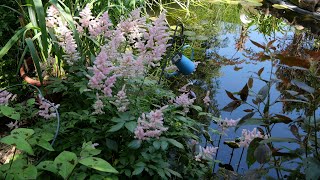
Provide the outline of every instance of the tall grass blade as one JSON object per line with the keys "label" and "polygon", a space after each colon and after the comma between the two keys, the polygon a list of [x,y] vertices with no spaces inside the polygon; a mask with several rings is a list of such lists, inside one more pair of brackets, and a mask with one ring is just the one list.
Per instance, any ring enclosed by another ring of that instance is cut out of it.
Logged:
{"label": "tall grass blade", "polygon": [[37,51],[31,38],[27,38],[26,41],[28,47],[32,57],[34,64],[35,64],[38,77],[41,84],[41,85],[43,84],[43,80],[40,64],[40,59],[37,53]]}
{"label": "tall grass blade", "polygon": [[42,33],[41,38],[43,49],[42,49],[44,54],[47,59],[48,56],[48,43],[47,38],[46,23],[44,10],[43,5],[41,1],[42,0],[33,0],[34,5],[36,12],[41,33]]}
{"label": "tall grass blade", "polygon": [[21,57],[18,63],[17,72],[16,70],[16,75],[20,74],[19,73],[20,67],[21,67],[26,53],[28,49],[29,48],[25,47]]}
{"label": "tall grass blade", "polygon": [[17,31],[15,35],[13,36],[12,37],[1,50],[0,53],[0,59],[7,53],[12,46],[16,43],[26,30],[30,29],[32,27],[32,23],[27,24],[25,27],[24,27],[18,31]]}

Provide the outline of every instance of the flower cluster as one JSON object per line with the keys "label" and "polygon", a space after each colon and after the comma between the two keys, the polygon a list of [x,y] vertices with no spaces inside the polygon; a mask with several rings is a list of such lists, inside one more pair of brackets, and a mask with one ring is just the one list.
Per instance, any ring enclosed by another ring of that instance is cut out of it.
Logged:
{"label": "flower cluster", "polygon": [[60,106],[59,104],[55,105],[56,104],[52,103],[45,99],[40,97],[39,100],[39,105],[40,105],[39,107],[40,111],[39,109],[38,115],[39,115],[45,118],[45,119],[49,119],[53,117],[56,117],[57,115],[55,109],[56,109]]}
{"label": "flower cluster", "polygon": [[19,123],[20,122],[16,121],[13,123],[12,121],[9,123],[5,125],[11,129],[15,129],[19,127]]}
{"label": "flower cluster", "polygon": [[94,110],[96,110],[91,114],[104,114],[104,113],[103,109],[104,105],[101,99],[101,98],[97,92],[96,94],[96,100],[94,104],[93,105]]}
{"label": "flower cluster", "polygon": [[216,154],[218,147],[206,146],[205,148],[201,146],[199,146],[199,151],[198,155],[195,156],[195,160],[197,161],[206,160],[212,160],[214,155]]}
{"label": "flower cluster", "polygon": [[209,106],[210,104],[211,99],[210,98],[210,91],[207,91],[205,98],[203,100],[206,106]]}
{"label": "flower cluster", "polygon": [[129,104],[130,104],[128,99],[127,98],[125,90],[125,86],[124,84],[122,88],[117,94],[116,99],[113,103],[117,106],[117,110],[120,112],[124,112],[126,111]]}
{"label": "flower cluster", "polygon": [[14,97],[13,94],[5,90],[1,91],[0,89],[0,105],[7,105],[10,99],[10,98]]}
{"label": "flower cluster", "polygon": [[242,131],[242,135],[240,139],[240,146],[247,147],[249,147],[250,142],[255,138],[262,138],[264,139],[268,137],[266,136],[261,134],[260,130],[259,132],[255,127],[252,131],[246,130],[248,129],[243,129]]}
{"label": "flower cluster", "polygon": [[189,108],[194,102],[196,98],[194,97],[192,97],[190,98],[191,93],[189,91],[188,93],[184,93],[174,99],[174,104],[178,106],[182,106],[184,108],[183,111],[184,113],[188,113],[189,112]]}
{"label": "flower cluster", "polygon": [[222,132],[223,132],[230,127],[235,127],[239,121],[240,119],[235,120],[231,119],[228,120],[226,117],[225,120],[221,120],[217,122],[217,125],[221,128]]}
{"label": "flower cluster", "polygon": [[163,107],[154,111],[152,111],[146,115],[146,114],[143,113],[141,117],[139,117],[138,122],[138,124],[134,132],[136,138],[140,140],[145,140],[149,138],[159,138],[160,136],[163,132],[168,130],[168,128],[163,126],[163,120],[164,120],[162,111],[168,107],[169,106],[163,106]]}
{"label": "flower cluster", "polygon": [[47,11],[46,24],[48,28],[52,28],[54,29],[57,36],[58,42],[59,40],[58,44],[61,46],[65,53],[63,56],[68,64],[72,65],[80,59],[80,55],[78,51],[77,50],[77,45],[73,36],[73,32],[69,29],[66,21],[60,14],[58,10],[57,10],[55,6],[51,5],[48,9]]}

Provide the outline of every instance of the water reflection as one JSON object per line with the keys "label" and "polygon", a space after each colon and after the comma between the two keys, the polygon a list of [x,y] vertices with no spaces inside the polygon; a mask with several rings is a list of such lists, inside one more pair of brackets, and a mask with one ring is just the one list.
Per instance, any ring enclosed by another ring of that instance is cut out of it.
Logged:
{"label": "water reflection", "polygon": [[[318,48],[319,42],[316,35],[312,34],[308,31],[302,31],[299,22],[300,17],[293,18],[296,22],[275,18],[281,12],[288,11],[269,9],[266,5],[255,9],[237,5],[211,4],[204,8],[195,7],[194,11],[190,11],[191,17],[179,19],[187,24],[188,34],[186,34],[191,45],[199,50],[198,55],[204,63],[200,65],[198,71],[193,77],[201,89],[211,90],[213,95],[213,110],[215,114],[223,118],[236,119],[246,116],[252,107],[245,104],[236,105],[235,109],[224,111],[217,111],[225,108],[232,100],[226,95],[226,90],[240,96],[249,78],[253,78],[253,84],[245,101],[255,104],[255,97],[267,83],[271,86],[268,92],[269,101],[261,104],[258,108],[262,113],[255,113],[254,118],[265,118],[270,125],[268,133],[274,137],[284,137],[297,138],[292,128],[301,125],[306,125],[306,118],[319,114],[318,108],[320,99],[318,64],[320,52]],[[282,167],[295,169],[302,160],[295,159],[299,153],[299,149],[306,148],[302,143],[272,143],[278,150],[272,149],[275,157],[274,161],[279,161],[282,156],[288,155],[295,160],[287,162],[283,161]],[[235,150],[233,158],[230,158],[232,151],[227,145],[221,144],[217,160],[225,163],[230,162],[234,169],[237,165],[241,150]],[[221,141],[232,141],[241,135],[242,126],[235,133],[231,129],[226,135],[222,137]],[[277,171],[273,169],[269,172],[270,176],[280,178],[289,173]],[[303,127],[299,130],[309,134],[312,130],[310,118],[307,128]],[[246,172],[248,168],[244,159],[242,159],[240,173]],[[264,46],[274,45],[272,54],[265,53]],[[220,140],[220,135],[212,133],[213,140],[216,144]],[[213,130],[218,128],[213,122],[210,126]],[[285,17],[289,20],[293,14],[287,13]],[[245,23],[240,22],[240,16],[244,17]],[[260,167],[257,162],[251,168]],[[253,129],[256,125],[243,127]],[[202,51],[205,47],[206,51]]]}

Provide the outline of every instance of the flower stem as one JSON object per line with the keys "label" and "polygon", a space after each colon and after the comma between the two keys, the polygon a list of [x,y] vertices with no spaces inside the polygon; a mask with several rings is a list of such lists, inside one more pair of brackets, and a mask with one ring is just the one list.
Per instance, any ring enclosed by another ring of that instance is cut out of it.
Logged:
{"label": "flower stem", "polygon": [[[220,134],[218,144],[218,148],[216,153],[214,161],[217,159],[220,145],[221,137],[222,137]],[[216,162],[214,162],[213,169],[213,176],[215,174],[215,170]]]}
{"label": "flower stem", "polygon": [[237,169],[236,171],[237,173],[241,162],[244,150],[244,146],[242,149],[242,150],[239,161],[238,162]]}
{"label": "flower stem", "polygon": [[231,156],[229,161],[229,165],[230,165],[234,154],[234,148],[232,148]]}

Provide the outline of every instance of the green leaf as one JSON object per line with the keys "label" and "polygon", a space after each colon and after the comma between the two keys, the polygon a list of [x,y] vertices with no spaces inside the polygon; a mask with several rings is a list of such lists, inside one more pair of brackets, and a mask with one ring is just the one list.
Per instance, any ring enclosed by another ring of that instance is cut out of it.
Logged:
{"label": "green leaf", "polygon": [[161,145],[160,141],[156,140],[153,142],[153,147],[158,150],[158,148],[159,150]]}
{"label": "green leaf", "polygon": [[132,141],[128,144],[129,149],[130,148],[133,149],[137,149],[141,146],[142,142],[141,140],[134,140]]}
{"label": "green leaf", "polygon": [[43,9],[42,1],[40,0],[33,0],[34,5],[35,7],[37,18],[39,25],[41,33],[41,37],[42,45],[45,57],[48,57],[48,43],[47,39],[48,33],[46,29],[46,22],[45,18],[46,16],[44,12],[44,7]]}
{"label": "green leaf", "polygon": [[235,130],[236,132],[238,128],[244,124],[245,124],[246,120],[247,122],[249,118],[250,120],[251,116],[252,118],[253,116],[255,113],[256,112],[252,112],[245,115],[245,116],[240,119],[235,128]]}
{"label": "green leaf", "polygon": [[33,165],[28,164],[27,168],[21,170],[23,170],[23,174],[22,172],[24,178],[27,179],[36,179],[37,177],[37,168]]}
{"label": "green leaf", "polygon": [[192,108],[199,112],[203,111],[202,110],[202,108],[200,106],[192,105]]}
{"label": "green leaf", "polygon": [[118,173],[118,171],[114,168],[106,161],[100,158],[94,157],[89,157],[82,159],[78,162],[90,168],[96,169],[96,170],[105,172],[114,173]]}
{"label": "green leaf", "polygon": [[127,122],[126,121],[125,126],[129,131],[133,133],[135,129],[137,126],[137,122],[135,121],[129,121],[131,122]]}
{"label": "green leaf", "polygon": [[182,178],[181,174],[168,168],[166,170],[170,172],[172,174],[180,178]]}
{"label": "green leaf", "polygon": [[0,59],[2,59],[2,58],[6,53],[7,55],[7,53],[13,45],[17,42],[24,32],[32,27],[32,23],[30,23],[28,24],[24,27],[16,32],[17,33],[13,36],[11,38],[6,44],[5,46],[1,48],[0,53]]}
{"label": "green leaf", "polygon": [[140,166],[136,167],[132,173],[132,175],[137,175],[141,174],[145,167],[143,166]]}
{"label": "green leaf", "polygon": [[41,72],[40,62],[41,62],[37,51],[31,38],[28,38],[25,40],[27,44],[32,57],[32,59],[36,67],[37,75],[39,78],[39,80],[42,86],[43,82],[42,71]]}
{"label": "green leaf", "polygon": [[31,106],[35,104],[35,98],[31,98],[27,100],[27,106]]}
{"label": "green leaf", "polygon": [[296,139],[292,138],[287,138],[275,137],[271,137],[262,141],[261,142],[261,143],[265,143],[278,142],[284,142],[293,143],[291,142],[296,143],[300,142]]}
{"label": "green leaf", "polygon": [[57,167],[58,173],[59,174],[66,180],[73,171],[78,162],[77,161],[77,157],[75,153],[67,151],[63,151],[56,157],[54,161],[54,165]]}
{"label": "green leaf", "polygon": [[49,151],[54,151],[54,150],[50,143],[47,141],[43,139],[40,139],[37,143],[37,145]]}
{"label": "green leaf", "polygon": [[168,142],[177,147],[181,149],[184,149],[184,146],[179,142],[173,139],[169,138],[165,140],[169,141]]}
{"label": "green leaf", "polygon": [[113,151],[116,151],[117,153],[118,149],[118,145],[116,141],[106,138],[106,144],[109,149]]}
{"label": "green leaf", "polygon": [[236,98],[233,94],[234,93],[228,92],[230,91],[225,90],[229,98],[235,101],[239,101],[240,100]]}
{"label": "green leaf", "polygon": [[1,113],[6,116],[12,119],[16,120],[20,120],[20,114],[17,112],[16,112],[14,108],[7,106],[0,106]]}
{"label": "green leaf", "polygon": [[167,150],[168,146],[168,142],[166,141],[161,141],[161,149],[163,150]]}
{"label": "green leaf", "polygon": [[22,137],[18,135],[8,135],[10,136],[3,137],[0,141],[0,142],[10,145],[15,145],[18,149],[26,152],[31,155],[34,155],[34,153],[30,144]]}
{"label": "green leaf", "polygon": [[125,123],[123,122],[121,122],[111,127],[108,131],[109,132],[115,132],[119,130],[123,127]]}
{"label": "green leaf", "polygon": [[53,163],[53,161],[43,161],[41,162],[37,165],[37,166],[38,169],[42,170],[49,171],[55,174],[58,172],[57,169]]}
{"label": "green leaf", "polygon": [[229,104],[225,106],[222,110],[227,112],[231,112],[236,109],[241,105],[241,101],[240,100],[236,100],[229,103]]}
{"label": "green leaf", "polygon": [[245,85],[240,92],[240,97],[242,101],[246,101],[249,94],[249,89],[247,84],[245,84]]}
{"label": "green leaf", "polygon": [[255,149],[254,154],[254,156],[257,162],[261,164],[263,164],[269,162],[272,154],[271,151],[271,150],[267,144],[259,144],[259,146]]}
{"label": "green leaf", "polygon": [[17,135],[25,139],[33,135],[34,134],[34,130],[32,129],[22,128],[18,128],[11,131],[12,136],[13,135]]}
{"label": "green leaf", "polygon": [[259,142],[263,139],[261,138],[254,138],[250,143],[248,148],[246,160],[248,166],[250,169],[250,167],[256,160],[254,156],[254,153],[256,149],[259,145]]}

